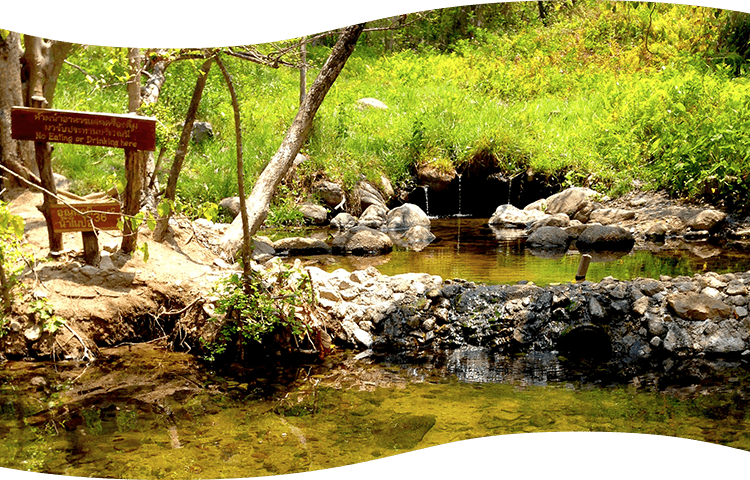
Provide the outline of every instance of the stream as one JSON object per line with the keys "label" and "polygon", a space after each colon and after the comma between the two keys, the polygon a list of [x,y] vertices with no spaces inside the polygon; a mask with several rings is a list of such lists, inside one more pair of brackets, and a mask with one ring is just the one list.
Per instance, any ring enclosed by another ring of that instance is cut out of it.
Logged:
{"label": "stream", "polygon": [[[306,472],[351,465],[463,440],[535,432],[625,432],[691,439],[750,452],[750,375],[747,359],[710,363],[716,373],[696,385],[675,379],[632,378],[627,384],[617,383],[586,370],[586,365],[571,368],[552,357],[494,358],[492,382],[472,369],[487,367],[470,360],[402,364],[395,358],[377,358],[341,350],[321,362],[299,365],[232,366],[219,371],[186,353],[168,351],[153,343],[107,348],[95,363],[9,361],[0,367],[0,468],[85,477],[164,479],[233,478]],[[324,256],[304,257],[304,261],[327,269],[376,267],[385,274],[420,272],[490,283],[513,283],[524,279],[541,285],[572,280],[581,255],[574,251],[556,258],[545,258],[525,249],[522,240],[506,238],[486,225],[486,219],[456,218],[432,221],[437,240],[420,253],[397,250],[386,256],[362,258]],[[675,276],[705,271],[724,272],[750,270],[750,257],[744,249],[696,242],[680,242],[594,262],[587,279]]]}

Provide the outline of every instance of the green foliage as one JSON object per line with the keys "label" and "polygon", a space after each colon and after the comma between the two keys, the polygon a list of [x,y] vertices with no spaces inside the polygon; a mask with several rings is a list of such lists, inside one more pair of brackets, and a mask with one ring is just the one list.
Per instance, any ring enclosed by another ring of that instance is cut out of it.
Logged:
{"label": "green foliage", "polygon": [[0,287],[0,291],[4,294],[0,298],[0,302],[4,302],[0,306],[0,337],[4,335],[9,319],[5,317],[13,305],[5,303],[6,298],[11,303],[13,298],[13,289],[18,283],[19,277],[24,267],[23,261],[26,256],[21,249],[24,230],[24,222],[22,218],[11,213],[5,203],[0,201],[0,271],[4,283]]}
{"label": "green foliage", "polygon": [[50,333],[55,333],[59,327],[65,325],[66,321],[65,319],[54,314],[54,309],[48,302],[46,298],[42,297],[34,300],[29,304],[30,311],[43,323],[43,330]]}
{"label": "green foliage", "polygon": [[260,343],[271,335],[278,334],[289,335],[295,338],[304,336],[310,328],[296,315],[297,309],[305,303],[314,303],[314,296],[310,281],[310,277],[297,268],[290,268],[278,262],[268,271],[251,269],[248,277],[238,274],[234,274],[220,281],[217,287],[217,312],[225,315],[226,321],[221,330],[220,338],[209,350],[212,357],[224,353],[230,342],[235,341],[239,344]]}

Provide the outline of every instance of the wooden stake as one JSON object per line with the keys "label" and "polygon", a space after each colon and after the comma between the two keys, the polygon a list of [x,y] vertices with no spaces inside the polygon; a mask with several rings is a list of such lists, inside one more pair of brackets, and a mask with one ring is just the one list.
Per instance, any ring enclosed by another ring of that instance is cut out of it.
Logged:
{"label": "wooden stake", "polygon": [[592,258],[589,254],[584,254],[581,258],[577,273],[576,272],[575,280],[578,282],[584,281]]}

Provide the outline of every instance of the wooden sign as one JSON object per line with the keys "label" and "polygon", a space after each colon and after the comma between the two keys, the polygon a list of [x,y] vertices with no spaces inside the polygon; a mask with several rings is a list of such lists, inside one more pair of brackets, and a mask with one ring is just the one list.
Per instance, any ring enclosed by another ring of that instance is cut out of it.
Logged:
{"label": "wooden sign", "polygon": [[21,107],[11,107],[11,122],[12,138],[18,140],[28,140],[40,142],[54,142],[151,151],[155,150],[156,137],[155,132],[156,122],[154,118],[126,115],[95,113]]}
{"label": "wooden sign", "polygon": [[[51,212],[52,228],[56,233],[69,232],[87,232],[94,231],[94,228],[102,230],[113,230],[118,229],[117,224],[120,218],[120,203],[82,203],[80,204],[73,204],[76,210],[64,204],[56,204],[50,205]],[[88,212],[93,210],[93,212],[84,214],[79,213],[75,210],[82,212]]]}

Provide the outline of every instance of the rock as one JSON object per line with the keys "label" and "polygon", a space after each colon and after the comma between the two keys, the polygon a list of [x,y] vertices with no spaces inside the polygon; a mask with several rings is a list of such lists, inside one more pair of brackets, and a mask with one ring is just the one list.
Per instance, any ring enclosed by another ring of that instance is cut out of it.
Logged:
{"label": "rock", "polygon": [[42,329],[37,325],[32,325],[24,330],[24,336],[28,341],[33,342],[37,341],[41,337]]}
{"label": "rock", "polygon": [[645,314],[649,304],[649,297],[643,296],[634,302],[632,308],[633,312],[640,316],[642,316]]}
{"label": "rock", "polygon": [[616,208],[606,208],[602,209],[597,209],[592,212],[589,219],[589,222],[596,222],[604,225],[617,224],[634,218],[636,214],[636,211]]}
{"label": "rock", "polygon": [[549,250],[567,250],[572,241],[573,237],[561,228],[553,226],[547,226],[539,228],[530,235],[526,241],[526,245],[532,248],[535,248]]}
{"label": "rock", "polygon": [[100,270],[105,271],[113,271],[118,270],[112,261],[110,253],[103,253],[100,258],[100,261],[98,266]]}
{"label": "rock", "polygon": [[341,206],[345,198],[343,189],[339,184],[325,180],[317,181],[313,186],[313,191],[329,208],[333,209]]}
{"label": "rock", "polygon": [[347,230],[354,227],[358,225],[358,220],[354,217],[348,213],[342,212],[337,215],[331,220],[330,225],[340,230]]}
{"label": "rock", "polygon": [[400,231],[407,230],[416,226],[420,226],[429,228],[430,224],[429,218],[421,208],[413,204],[407,203],[391,210],[387,213],[384,229],[390,231]]}
{"label": "rock", "polygon": [[438,192],[446,190],[456,177],[456,173],[455,169],[451,169],[451,171],[444,171],[429,165],[424,165],[417,168],[416,174],[419,183],[427,186],[431,190]]}
{"label": "rock", "polygon": [[193,123],[193,127],[191,135],[191,139],[196,143],[201,143],[207,140],[212,139],[214,135],[213,130],[212,124],[210,122],[196,121]]}
{"label": "rock", "polygon": [[571,220],[568,226],[563,229],[576,239],[587,229],[589,225],[581,223],[579,220]]}
{"label": "rock", "polygon": [[389,179],[382,174],[380,178],[382,191],[386,199],[388,199],[394,196],[395,192],[391,183]]}
{"label": "rock", "polygon": [[68,190],[72,187],[72,182],[64,176],[58,173],[53,173],[53,181],[57,190]]}
{"label": "rock", "polygon": [[239,197],[235,196],[236,197],[228,197],[221,200],[218,205],[224,212],[232,216],[232,217],[236,217],[240,212],[240,202]]}
{"label": "rock", "polygon": [[631,232],[617,226],[591,225],[576,239],[576,247],[581,251],[594,251],[598,250],[609,251],[629,251],[633,247],[635,240]]}
{"label": "rock", "polygon": [[368,182],[364,181],[360,181],[355,187],[353,194],[354,198],[358,199],[360,207],[364,212],[370,205],[378,205],[387,209],[386,205],[386,201],[379,190],[374,186]]}
{"label": "rock", "polygon": [[395,245],[404,248],[417,252],[421,251],[431,243],[436,237],[431,233],[429,229],[420,225],[418,226],[412,227],[405,232],[393,231],[388,232],[389,236]]}
{"label": "rock", "polygon": [[393,242],[387,234],[368,227],[357,226],[344,233],[334,237],[332,246],[334,253],[342,254],[365,255],[379,255],[387,253],[391,251],[393,247]]}
{"label": "rock", "polygon": [[361,226],[377,229],[381,227],[385,223],[388,210],[384,205],[370,205],[362,214],[357,222]]}
{"label": "rock", "polygon": [[745,350],[745,343],[739,322],[735,320],[726,320],[717,324],[710,325],[712,332],[700,341],[700,346],[706,353],[738,353]]}
{"label": "rock", "polygon": [[309,203],[303,203],[299,208],[300,212],[302,213],[306,220],[308,220],[312,223],[318,225],[322,225],[327,222],[328,212],[325,207]]}
{"label": "rock", "polygon": [[381,110],[388,109],[387,105],[381,101],[371,97],[361,98],[361,99],[357,100],[357,105],[360,110],[364,110],[369,108],[374,109],[379,109]]}
{"label": "rock", "polygon": [[266,237],[257,237],[252,240],[253,250],[251,258],[256,261],[264,261],[275,255],[276,251],[271,240]]}
{"label": "rock", "polygon": [[490,225],[501,226],[507,228],[525,228],[532,223],[546,216],[546,214],[538,210],[521,210],[511,204],[499,205],[488,222]]}
{"label": "rock", "polygon": [[692,342],[688,333],[680,327],[672,323],[669,327],[663,342],[663,345],[665,349],[671,352],[686,350],[692,346]]}
{"label": "rock", "polygon": [[698,321],[709,319],[725,318],[729,317],[732,312],[732,308],[722,301],[700,293],[690,292],[685,293],[675,293],[667,296],[667,301],[673,312],[680,317],[687,320]]}
{"label": "rock", "polygon": [[373,345],[373,340],[371,334],[356,326],[353,330],[353,336],[356,340],[358,342],[364,346],[369,349]]}
{"label": "rock", "polygon": [[527,211],[531,210],[536,210],[545,213],[548,207],[546,198],[543,198],[529,204],[522,209]]}
{"label": "rock", "polygon": [[572,187],[547,198],[547,214],[553,215],[557,213],[565,213],[572,219],[576,219],[584,223],[588,223],[590,215],[594,208],[593,202],[589,199],[598,193],[593,190],[580,187]]}
{"label": "rock", "polygon": [[665,289],[664,285],[660,281],[653,279],[648,278],[646,279],[639,279],[636,281],[636,285],[640,291],[649,296],[653,296],[657,293]]}
{"label": "rock", "polygon": [[278,240],[272,244],[275,251],[280,254],[295,255],[310,255],[330,253],[331,249],[324,241],[300,237],[290,237]]}
{"label": "rock", "polygon": [[559,227],[564,229],[569,226],[570,222],[569,218],[566,214],[562,213],[558,213],[558,214],[546,216],[536,221],[530,225],[527,229],[527,233],[531,234],[539,228],[549,226]]}
{"label": "rock", "polygon": [[720,211],[711,209],[705,209],[687,220],[687,226],[696,231],[706,230],[707,231],[713,231],[722,225],[726,218],[726,214]]}

